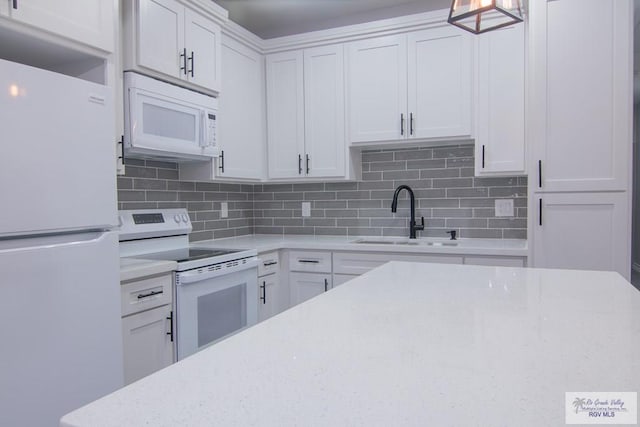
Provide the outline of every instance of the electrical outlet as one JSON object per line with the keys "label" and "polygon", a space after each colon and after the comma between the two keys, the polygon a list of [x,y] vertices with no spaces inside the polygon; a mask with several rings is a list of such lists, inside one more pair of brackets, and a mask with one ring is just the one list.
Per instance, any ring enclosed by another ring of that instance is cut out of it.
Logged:
{"label": "electrical outlet", "polygon": [[305,217],[310,217],[311,215],[310,202],[302,202],[302,216]]}
{"label": "electrical outlet", "polygon": [[226,202],[222,202],[221,204],[221,208],[220,217],[223,218],[227,218],[228,216],[228,203]]}
{"label": "electrical outlet", "polygon": [[499,199],[495,201],[495,217],[514,217],[514,199]]}

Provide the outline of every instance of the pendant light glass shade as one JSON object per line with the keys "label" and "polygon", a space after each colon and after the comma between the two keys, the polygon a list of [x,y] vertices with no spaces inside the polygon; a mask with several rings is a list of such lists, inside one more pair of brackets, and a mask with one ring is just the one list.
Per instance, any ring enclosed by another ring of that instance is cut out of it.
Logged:
{"label": "pendant light glass shade", "polygon": [[523,21],[521,2],[520,0],[453,0],[449,15],[448,22],[461,28],[476,34],[482,33]]}

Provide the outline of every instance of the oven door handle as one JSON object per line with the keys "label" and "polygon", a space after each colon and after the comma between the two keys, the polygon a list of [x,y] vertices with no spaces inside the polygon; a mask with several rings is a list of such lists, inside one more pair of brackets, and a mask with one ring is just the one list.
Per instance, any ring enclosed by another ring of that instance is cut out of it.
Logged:
{"label": "oven door handle", "polygon": [[[177,282],[178,285],[188,284],[205,280],[211,278],[246,270],[253,268],[257,268],[258,262],[258,257],[253,257],[248,259],[244,263],[231,267],[224,267],[220,269],[216,269],[211,271],[199,272],[208,268],[206,267],[195,269],[193,271],[179,272],[178,275],[179,279]],[[225,265],[234,261],[230,261],[221,264]]]}

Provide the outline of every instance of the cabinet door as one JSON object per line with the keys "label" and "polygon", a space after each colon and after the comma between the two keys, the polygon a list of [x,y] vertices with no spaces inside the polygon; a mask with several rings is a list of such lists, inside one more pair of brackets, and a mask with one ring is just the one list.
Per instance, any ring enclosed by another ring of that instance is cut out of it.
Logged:
{"label": "cabinet door", "polygon": [[313,273],[301,273],[291,272],[289,275],[289,279],[291,294],[291,305],[293,306],[312,298],[325,292],[330,289],[332,285],[331,280],[331,274]]}
{"label": "cabinet door", "polygon": [[173,343],[169,334],[171,330],[171,305],[167,305],[158,308],[131,315],[122,319],[125,384],[129,384],[173,363]]}
{"label": "cabinet door", "polygon": [[222,44],[222,84],[225,91],[219,99],[219,147],[224,153],[224,169],[217,168],[218,176],[227,178],[259,179],[263,176],[264,166],[264,123],[263,64],[261,55],[229,38],[224,37]]}
{"label": "cabinet door", "polygon": [[629,204],[627,192],[611,192],[609,193],[571,193],[541,194],[534,198],[536,204],[533,208],[535,219],[533,233],[534,267],[598,270],[615,270],[628,279],[630,272],[630,236],[628,212]]}
{"label": "cabinet door", "polygon": [[173,0],[139,0],[138,19],[138,56],[137,60],[138,65],[177,78],[186,78],[184,42],[184,7]]}
{"label": "cabinet door", "polygon": [[258,293],[258,321],[262,321],[271,317],[280,312],[281,304],[279,300],[279,273],[275,273],[258,278],[258,284],[259,288]]}
{"label": "cabinet door", "polygon": [[304,50],[304,54],[305,152],[305,171],[308,176],[317,177],[339,177],[345,175],[345,159],[346,155],[345,144],[344,111],[344,74],[343,45],[335,45]]}
{"label": "cabinet door", "polygon": [[437,29],[431,29],[408,34],[408,90],[409,136],[415,138],[466,137],[471,136],[472,85],[472,48],[471,37],[465,32],[452,27]]}
{"label": "cabinet door", "polygon": [[185,13],[185,46],[187,50],[187,79],[191,82],[198,85],[217,92],[220,90],[221,70],[220,58],[221,54],[221,29],[217,24],[202,16],[186,8]]}
{"label": "cabinet door", "polygon": [[303,164],[304,150],[304,114],[303,55],[301,50],[270,55],[266,57],[267,97],[268,156],[269,178],[285,178],[301,176],[304,172]]}
{"label": "cabinet door", "polygon": [[350,143],[404,139],[407,134],[407,44],[405,35],[398,35],[353,42],[348,45],[347,73],[348,97],[348,137]]}
{"label": "cabinet door", "polygon": [[[13,19],[33,26],[103,50],[107,52],[113,52],[115,40],[114,26],[114,1],[98,0],[68,0],[62,1],[40,0],[18,0],[15,8],[10,8],[10,15]],[[0,7],[0,11],[5,13],[6,9]],[[9,3],[5,0],[5,5]]]}
{"label": "cabinet door", "polygon": [[0,1],[0,15],[3,16],[8,16],[9,14],[9,2],[7,1]]}
{"label": "cabinet door", "polygon": [[[628,185],[632,140],[632,63],[631,46],[633,34],[632,25],[633,9],[631,1],[564,0],[544,2],[531,2],[531,37],[533,84],[530,92],[532,99],[532,116],[531,137],[535,172],[532,176],[532,184],[544,191],[586,191],[625,190]],[[537,172],[540,165],[541,183]],[[598,25],[583,25],[589,21]]]}
{"label": "cabinet door", "polygon": [[525,25],[521,24],[479,35],[477,39],[477,118],[475,168],[476,176],[507,174],[523,174],[525,166],[524,118],[525,92]]}

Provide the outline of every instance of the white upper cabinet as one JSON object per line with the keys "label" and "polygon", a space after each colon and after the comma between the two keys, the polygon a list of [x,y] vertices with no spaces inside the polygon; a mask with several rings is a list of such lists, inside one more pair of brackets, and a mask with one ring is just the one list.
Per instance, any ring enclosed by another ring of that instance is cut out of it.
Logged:
{"label": "white upper cabinet", "polygon": [[257,180],[263,178],[265,149],[264,90],[264,69],[262,55],[230,38],[223,35],[222,48],[222,83],[224,90],[219,99],[219,113],[218,142],[222,155],[218,160],[217,176],[224,178],[249,179]]}
{"label": "white upper cabinet", "polygon": [[344,125],[344,82],[343,45],[334,45],[330,46],[274,54],[267,56],[267,105],[269,178],[302,178],[345,177],[345,167],[347,154],[345,146]]}
{"label": "white upper cabinet", "polygon": [[114,2],[109,0],[68,0],[62,1],[40,0],[20,0],[10,1],[4,0],[0,5],[0,14],[7,15],[12,19],[83,44],[108,52],[113,52],[115,43],[114,22]]}
{"label": "white upper cabinet", "polygon": [[217,94],[220,90],[221,60],[221,30],[219,25],[208,17],[193,10],[176,0],[137,0],[129,3],[124,11],[124,27],[126,34],[124,48],[126,70],[137,70],[155,77],[212,94]]}
{"label": "white upper cabinet", "polygon": [[477,64],[477,90],[475,171],[477,176],[497,175],[504,174],[512,175],[525,173],[525,56],[525,24],[519,24],[504,28],[477,36],[476,40]]}
{"label": "white upper cabinet", "polygon": [[311,177],[334,177],[345,176],[345,159],[346,155],[345,146],[344,117],[345,113],[344,102],[344,78],[343,45],[338,45],[308,49],[304,51],[305,156],[305,173]]}
{"label": "white upper cabinet", "polygon": [[267,97],[268,159],[269,178],[285,178],[302,176],[303,169],[304,143],[304,107],[303,54],[301,50],[270,55],[266,59]]}
{"label": "white upper cabinet", "polygon": [[185,73],[184,64],[184,6],[172,0],[139,0],[138,29],[138,65],[179,79]]}
{"label": "white upper cabinet", "polygon": [[472,44],[468,35],[455,28],[445,27],[446,28],[431,29],[408,34],[408,113],[409,117],[408,138],[436,138],[467,137],[471,136],[472,86]]}
{"label": "white upper cabinet", "polygon": [[633,12],[629,1],[571,0],[531,3],[531,61],[533,73],[533,86],[531,91],[533,124],[530,125],[534,167],[531,171],[531,185],[542,191],[583,191],[626,190],[628,185],[632,138],[631,116],[632,112],[632,72],[631,41]]}
{"label": "white upper cabinet", "polygon": [[348,47],[347,73],[348,91],[348,137],[350,143],[363,143],[380,141],[467,138],[471,137],[472,85],[472,58],[473,48],[470,36],[456,28],[443,27],[394,36],[381,37],[350,43]]}
{"label": "white upper cabinet", "polygon": [[215,90],[220,88],[221,72],[221,30],[219,26],[206,18],[186,8],[185,17],[185,44],[187,51],[188,64],[187,65],[187,78],[190,82],[199,86]]}
{"label": "white upper cabinet", "polygon": [[348,128],[349,142],[354,143],[400,139],[406,136],[407,82],[406,35],[398,35],[364,40],[348,44],[347,74],[348,88]]}

